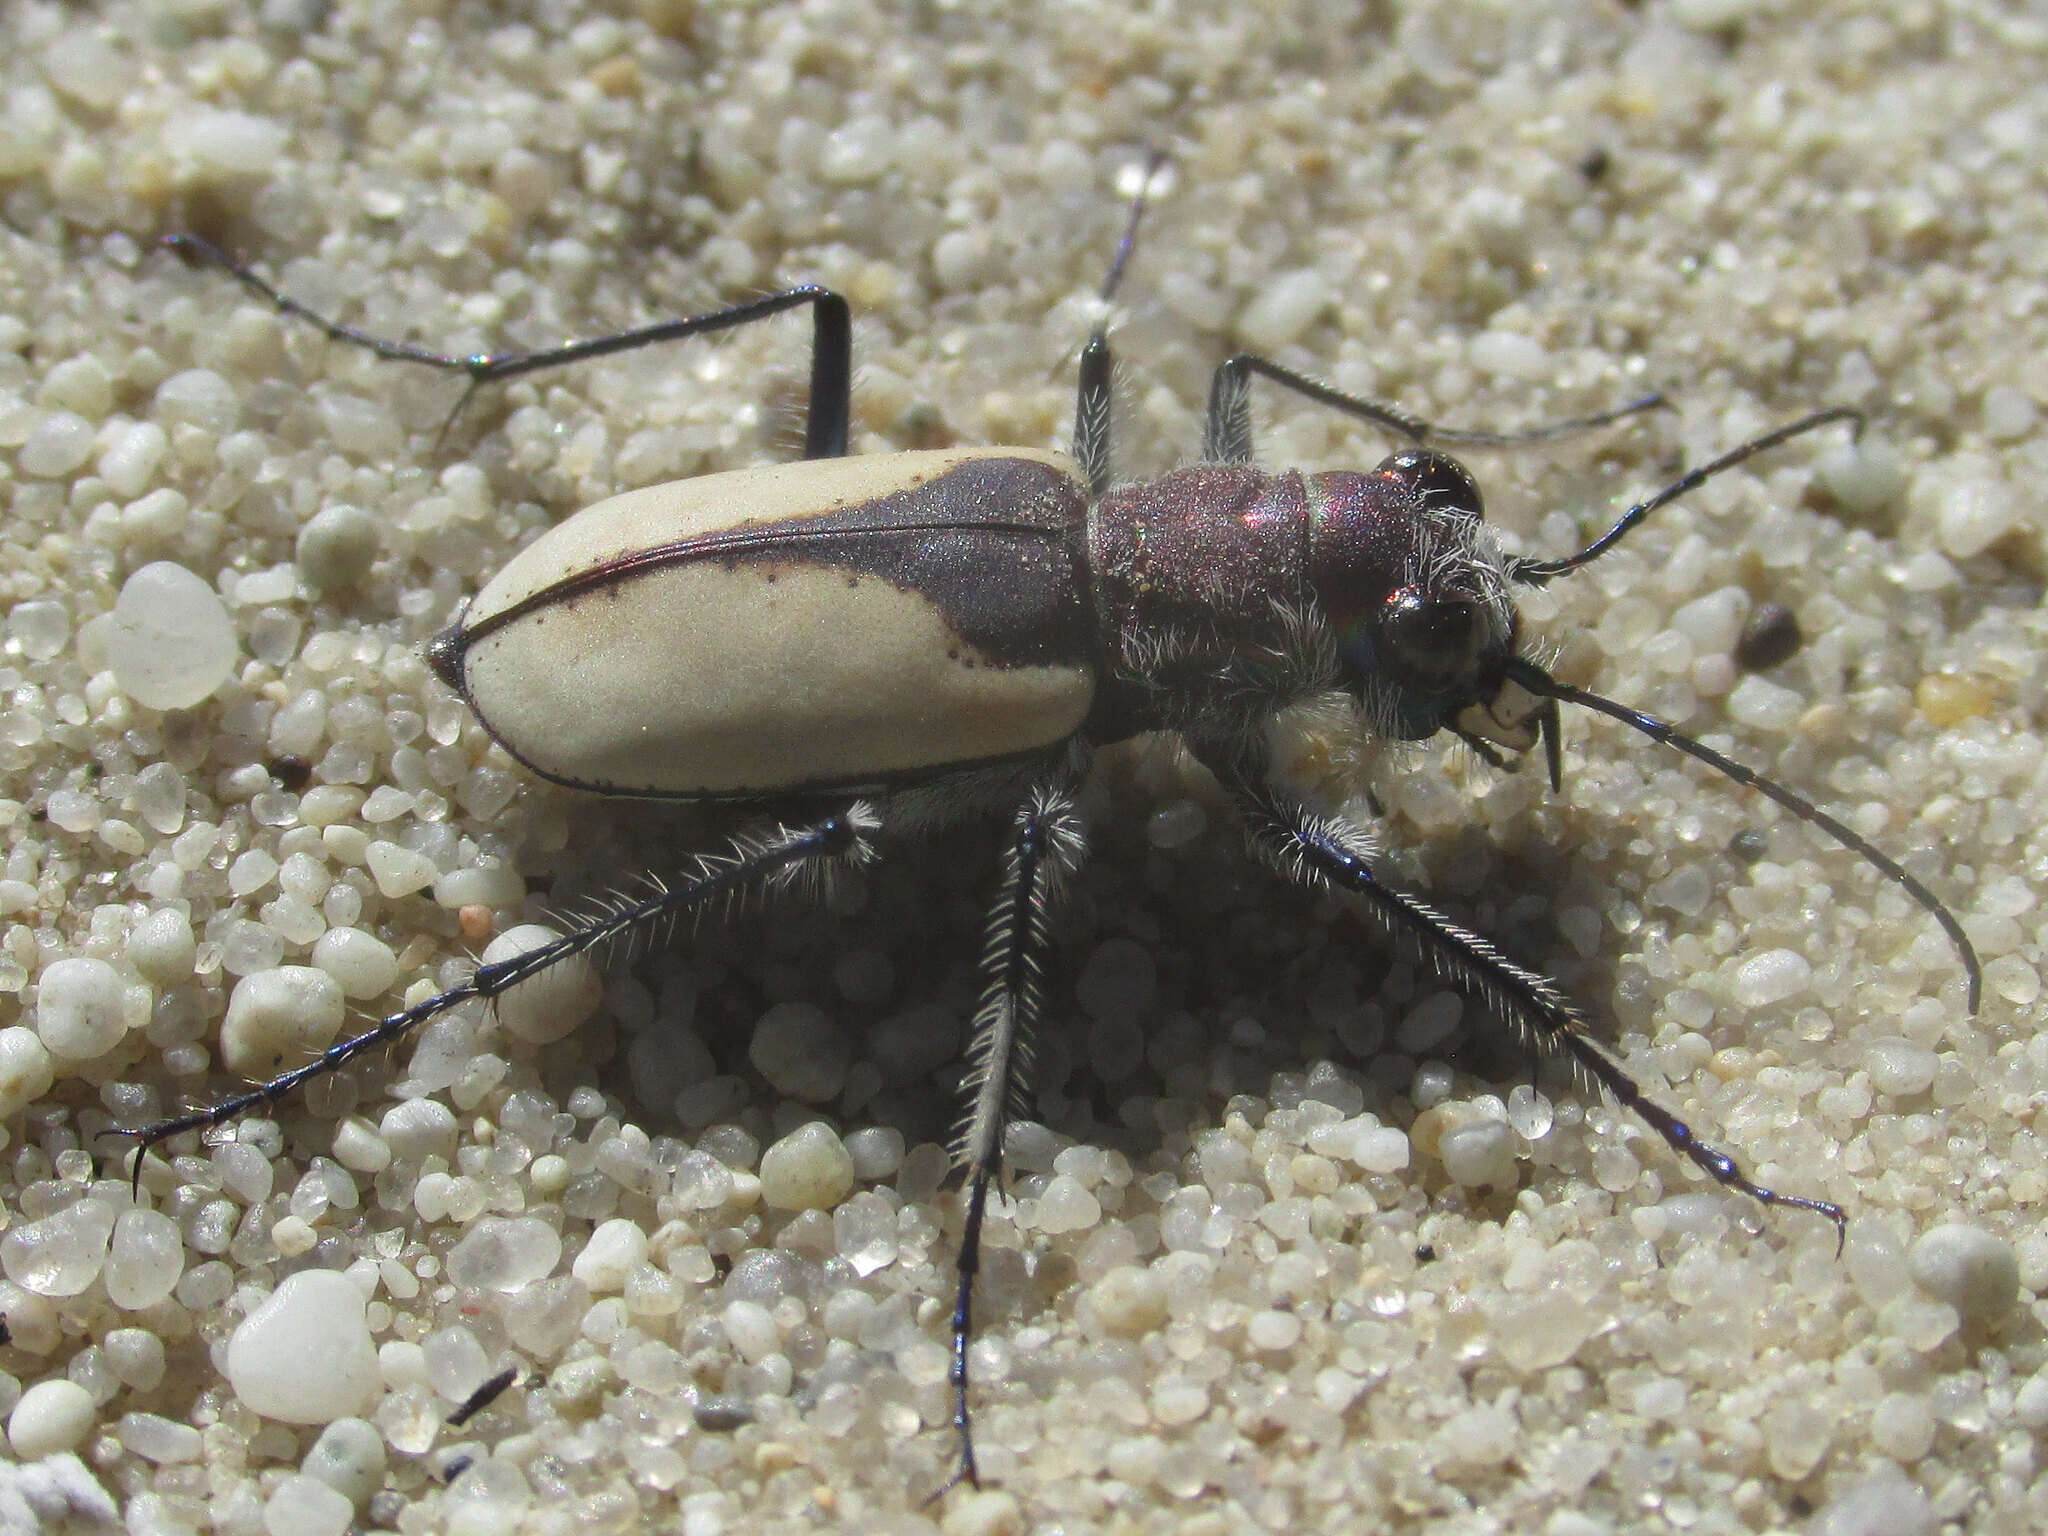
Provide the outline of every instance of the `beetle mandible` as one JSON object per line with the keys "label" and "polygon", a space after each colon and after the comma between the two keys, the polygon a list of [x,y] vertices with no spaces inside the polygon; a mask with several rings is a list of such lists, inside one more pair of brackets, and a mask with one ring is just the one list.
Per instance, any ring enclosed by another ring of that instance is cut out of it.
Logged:
{"label": "beetle mandible", "polygon": [[[451,357],[379,339],[313,313],[201,240],[176,235],[166,242],[338,340],[487,381],[810,308],[814,331],[803,460],[633,490],[575,514],[519,553],[429,646],[430,664],[510,754],[542,778],[600,794],[809,808],[776,818],[538,948],[497,963],[243,1094],[133,1132],[137,1156],[171,1136],[224,1124],[472,999],[491,999],[560,962],[738,895],[806,886],[873,858],[883,835],[919,835],[975,815],[1009,817],[1008,847],[987,924],[966,1107],[955,1149],[966,1200],[950,1340],[958,1481],[977,1481],[967,1370],[981,1229],[1011,1121],[1029,1113],[1032,1039],[1047,1010],[1042,977],[1054,904],[1086,852],[1074,796],[1096,749],[1145,732],[1174,732],[1235,800],[1256,854],[1303,884],[1352,893],[1388,931],[1486,1002],[1523,1042],[1604,1088],[1710,1179],[1755,1199],[1847,1223],[1834,1202],[1765,1188],[1637,1087],[1557,986],[1427,904],[1380,882],[1368,832],[1272,783],[1268,724],[1292,706],[1338,699],[1370,737],[1416,742],[1446,731],[1496,767],[1541,746],[1553,788],[1561,781],[1560,704],[1598,711],[1757,790],[1855,852],[1932,915],[1962,956],[1972,1013],[1981,991],[1977,957],[1955,916],[1925,884],[1832,815],[1656,718],[1554,678],[1528,655],[1514,589],[1541,586],[1596,559],[1654,511],[1755,454],[1858,412],[1826,408],[1737,446],[1632,507],[1588,547],[1561,559],[1511,557],[1488,528],[1474,477],[1435,444],[1506,445],[1577,432],[1661,403],[1653,396],[1598,415],[1512,435],[1445,429],[1244,352],[1214,370],[1199,463],[1146,482],[1112,483],[1112,350],[1101,322],[1081,349],[1072,454],[996,446],[848,457],[852,330],[845,300],[807,285],[697,316],[536,353]],[[1368,472],[1263,471],[1253,464],[1249,383],[1255,377],[1408,440]],[[1130,257],[1145,196],[1142,184],[1101,294],[1107,305]]]}

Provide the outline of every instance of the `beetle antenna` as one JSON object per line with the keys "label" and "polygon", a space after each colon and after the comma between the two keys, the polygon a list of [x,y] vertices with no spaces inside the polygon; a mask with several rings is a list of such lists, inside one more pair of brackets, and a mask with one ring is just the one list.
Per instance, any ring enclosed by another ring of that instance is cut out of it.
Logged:
{"label": "beetle antenna", "polygon": [[1930,888],[1854,830],[1793,791],[1731,759],[1659,719],[1618,702],[1559,681],[1533,663],[1515,657],[1507,662],[1506,675],[1531,693],[1553,701],[1573,703],[1618,720],[1651,739],[1702,762],[1731,779],[1752,788],[1789,810],[1799,819],[1824,831],[1897,885],[1936,920],[1958,952],[1968,980],[1968,1012],[1977,1013],[1981,995],[1981,967],[1975,950],[1958,919]]}
{"label": "beetle antenna", "polygon": [[1120,239],[1109,269],[1099,290],[1099,301],[1106,306],[1112,299],[1133,252],[1140,223],[1146,208],[1151,184],[1169,157],[1165,149],[1149,148],[1142,168],[1137,177],[1137,189],[1133,197],[1124,231]]}
{"label": "beetle antenna", "polygon": [[1608,531],[1578,553],[1558,559],[1513,561],[1508,568],[1511,581],[1539,587],[1598,558],[1655,510],[1691,492],[1711,478],[1761,452],[1836,421],[1852,423],[1852,441],[1860,439],[1864,424],[1863,413],[1852,406],[1826,408],[1746,442],[1688,473],[1647,500],[1630,507]]}

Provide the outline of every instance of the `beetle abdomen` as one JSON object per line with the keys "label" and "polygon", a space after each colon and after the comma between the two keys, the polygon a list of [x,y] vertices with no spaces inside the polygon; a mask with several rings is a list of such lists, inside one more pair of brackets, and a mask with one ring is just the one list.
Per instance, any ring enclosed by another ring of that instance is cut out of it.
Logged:
{"label": "beetle abdomen", "polygon": [[800,462],[703,477],[626,493],[585,510],[537,539],[499,574],[431,649],[434,663],[506,749],[544,778],[611,793],[663,796],[737,795],[866,783],[1055,745],[1082,725],[1095,692],[1095,621],[1082,567],[1086,493],[1064,456],[1021,450],[967,449]]}

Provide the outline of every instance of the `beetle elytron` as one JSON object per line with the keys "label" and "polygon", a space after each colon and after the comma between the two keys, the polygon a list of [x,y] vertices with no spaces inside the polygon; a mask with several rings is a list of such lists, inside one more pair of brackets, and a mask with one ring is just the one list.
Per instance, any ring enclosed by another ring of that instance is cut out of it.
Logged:
{"label": "beetle elytron", "polygon": [[[803,286],[712,313],[540,353],[456,358],[382,341],[313,314],[201,241],[170,242],[341,341],[467,374],[472,386],[546,366],[738,325],[808,305],[814,326],[804,460],[630,491],[569,518],[518,555],[429,648],[431,664],[510,753],[543,778],[607,794],[815,806],[750,834],[536,950],[498,963],[251,1091],[133,1133],[143,1149],[182,1132],[220,1125],[472,998],[489,999],[563,960],[738,893],[782,890],[871,859],[882,833],[921,833],[974,814],[1009,816],[1008,851],[987,926],[967,1110],[957,1148],[967,1199],[951,1340],[960,1480],[977,1477],[968,1406],[968,1349],[980,1227],[1010,1119],[1028,1112],[1031,1037],[1046,1007],[1040,981],[1052,905],[1085,852],[1073,796],[1095,748],[1145,731],[1174,731],[1238,802],[1256,852],[1295,880],[1354,893],[1387,928],[1488,1003],[1518,1036],[1603,1086],[1713,1180],[1760,1201],[1847,1221],[1833,1202],[1767,1190],[1638,1089],[1552,982],[1373,874],[1368,834],[1270,784],[1266,727],[1278,710],[1334,694],[1378,737],[1417,741],[1447,730],[1494,765],[1542,745],[1553,787],[1560,777],[1559,703],[1598,710],[1757,789],[1853,850],[1930,912],[1961,953],[1975,1011],[1980,969],[1959,923],[1928,888],[1838,820],[1656,719],[1556,680],[1525,655],[1513,588],[1541,585],[1597,557],[1652,511],[1753,454],[1856,412],[1823,410],[1736,448],[1627,511],[1607,534],[1567,559],[1513,559],[1496,545],[1470,473],[1428,442],[1520,442],[1611,420],[1655,401],[1516,437],[1439,430],[1389,406],[1346,395],[1254,354],[1236,354],[1214,371],[1200,463],[1149,482],[1112,486],[1109,448],[1112,354],[1100,325],[1082,349],[1073,454],[976,447],[848,458],[851,341],[847,304],[831,290]],[[1371,472],[1271,473],[1253,467],[1248,385],[1255,375],[1410,441]],[[1102,294],[1109,298],[1131,249],[1142,193]]]}

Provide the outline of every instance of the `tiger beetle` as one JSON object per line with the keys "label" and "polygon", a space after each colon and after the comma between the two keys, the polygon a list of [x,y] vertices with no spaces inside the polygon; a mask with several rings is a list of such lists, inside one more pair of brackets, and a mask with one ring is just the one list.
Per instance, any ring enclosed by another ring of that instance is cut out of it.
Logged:
{"label": "tiger beetle", "polygon": [[[1281,710],[1335,701],[1366,736],[1414,742],[1446,732],[1497,768],[1541,745],[1553,791],[1561,785],[1560,704],[1601,713],[1761,793],[1854,852],[1933,917],[1959,952],[1976,1012],[1981,968],[1959,921],[1926,885],[1837,818],[1659,719],[1555,678],[1529,656],[1513,594],[1587,566],[1657,510],[1756,454],[1860,412],[1826,408],[1737,446],[1635,505],[1579,553],[1548,559],[1507,554],[1486,524],[1474,477],[1437,445],[1515,446],[1584,431],[1661,404],[1659,397],[1517,434],[1446,429],[1246,352],[1214,369],[1199,462],[1147,482],[1114,483],[1111,460],[1112,350],[1101,320],[1082,347],[1072,452],[989,446],[849,457],[851,316],[842,296],[812,284],[666,323],[532,353],[450,356],[377,338],[309,311],[203,240],[174,235],[165,243],[342,343],[467,376],[468,388],[559,365],[809,309],[813,325],[803,460],[631,490],[570,517],[522,550],[427,648],[432,667],[509,754],[542,779],[605,795],[723,802],[758,819],[719,849],[575,922],[566,935],[498,962],[248,1091],[129,1133],[143,1151],[176,1135],[221,1126],[473,999],[489,1000],[560,963],[736,897],[821,887],[837,871],[868,864],[884,835],[930,835],[971,816],[1009,817],[1007,849],[987,922],[963,1116],[953,1151],[965,1184],[949,1368],[960,1482],[978,1482],[969,1406],[969,1348],[981,1229],[1011,1120],[1029,1114],[1033,1038],[1047,1011],[1043,972],[1054,905],[1086,854],[1075,794],[1098,748],[1147,732],[1174,732],[1237,804],[1255,855],[1302,885],[1345,892],[1446,977],[1480,996],[1517,1038],[1604,1088],[1710,1179],[1761,1203],[1818,1213],[1845,1234],[1846,1213],[1832,1201],[1766,1189],[1638,1087],[1555,984],[1426,903],[1380,881],[1368,831],[1273,784],[1267,726]],[[1407,444],[1370,471],[1267,471],[1254,466],[1249,387],[1256,378],[1388,432]],[[1130,257],[1156,157],[1143,178],[1100,296],[1107,307]]]}

